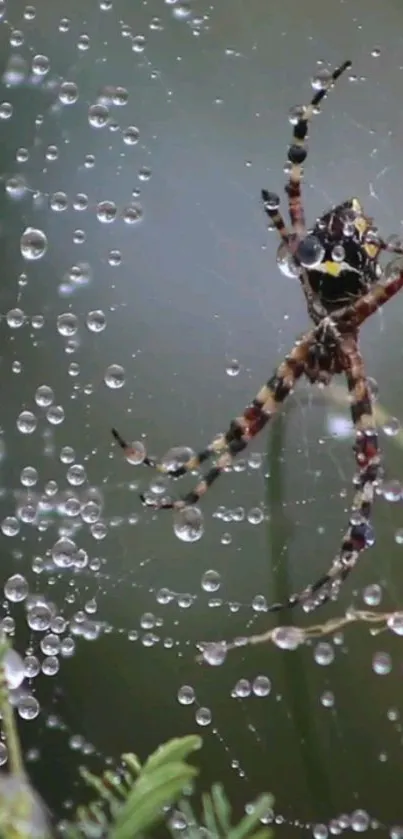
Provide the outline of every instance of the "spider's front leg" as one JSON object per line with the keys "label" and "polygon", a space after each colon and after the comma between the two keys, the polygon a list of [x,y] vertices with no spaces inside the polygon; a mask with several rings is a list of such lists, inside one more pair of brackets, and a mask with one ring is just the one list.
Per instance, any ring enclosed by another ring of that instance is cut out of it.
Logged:
{"label": "spider's front leg", "polygon": [[[248,444],[265,426],[275,414],[293,389],[296,382],[304,373],[312,344],[315,340],[315,333],[312,329],[299,341],[294,346],[291,352],[279,366],[274,374],[261,389],[242,415],[232,420],[226,433],[218,436],[204,449],[176,469],[170,469],[147,458],[142,461],[147,465],[155,467],[159,472],[177,478],[191,471],[197,470],[204,462],[213,457],[217,458],[216,463],[190,492],[177,500],[164,499],[141,496],[143,503],[156,509],[180,509],[196,504],[200,499],[240,452],[244,451]],[[128,457],[136,452],[120,435],[116,430],[112,428],[112,434],[119,445]]]}
{"label": "spider's front leg", "polygon": [[306,140],[309,122],[328,92],[345,70],[351,67],[351,61],[346,61],[332,73],[324,72],[318,75],[320,88],[313,97],[309,105],[296,108],[292,140],[288,150],[288,160],[291,167],[289,179],[286,187],[289,203],[289,213],[293,231],[300,241],[306,234],[305,217],[301,193],[302,167],[307,155]]}

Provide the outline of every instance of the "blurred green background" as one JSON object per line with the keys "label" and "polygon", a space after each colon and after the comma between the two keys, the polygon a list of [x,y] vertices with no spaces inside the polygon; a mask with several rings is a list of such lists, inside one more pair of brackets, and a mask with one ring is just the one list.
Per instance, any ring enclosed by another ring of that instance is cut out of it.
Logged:
{"label": "blurred green background", "polygon": [[[75,639],[75,655],[60,657],[60,672],[33,679],[30,688],[41,704],[41,714],[21,727],[33,779],[60,818],[84,795],[75,775],[80,763],[100,766],[129,748],[144,756],[170,736],[201,730],[203,785],[220,778],[239,813],[261,790],[274,792],[277,836],[292,836],[321,823],[340,833],[339,814],[366,811],[353,825],[380,824],[382,832],[403,823],[401,693],[403,659],[400,638],[355,626],[330,641],[335,659],[326,667],[316,662],[315,644],[287,653],[269,645],[233,652],[221,667],[201,667],[195,662],[196,642],[260,632],[279,621],[303,624],[342,614],[352,602],[363,607],[377,598],[383,610],[398,608],[403,596],[402,504],[379,501],[375,515],[377,541],[343,589],[339,602],[314,615],[268,616],[261,607],[307,585],[326,570],[343,532],[353,469],[350,429],[343,433],[348,410],[302,384],[270,435],[262,434],[247,457],[245,470],[225,475],[204,500],[205,530],[202,540],[186,545],[174,535],[171,515],[142,509],[138,496],[153,476],[126,463],[111,443],[112,424],[128,439],[143,439],[151,453],[162,455],[173,445],[204,446],[247,403],[308,322],[300,288],[279,274],[275,262],[277,239],[267,232],[259,198],[262,186],[283,194],[285,152],[291,137],[288,109],[311,98],[310,79],[321,61],[332,67],[351,57],[354,66],[331,93],[311,127],[304,193],[308,221],[352,194],[359,196],[385,236],[401,231],[402,45],[403,8],[391,0],[382,3],[283,0],[282,5],[255,0],[169,0],[68,0],[27,4],[12,0],[0,4],[1,69],[0,124],[2,190],[0,194],[2,437],[2,584],[15,572],[26,576],[32,594],[42,593],[70,623],[63,634]],[[364,327],[361,344],[370,375],[378,382],[381,402],[392,416],[402,417],[401,366],[402,299],[398,298]],[[16,621],[16,647],[44,659],[43,634],[28,627],[24,605],[5,598],[2,617]],[[54,545],[60,537],[72,538],[81,554],[83,570],[54,566]],[[49,246],[41,259],[25,259],[19,241],[27,226],[44,231]],[[400,480],[403,456],[395,438],[382,434],[387,478]],[[267,697],[231,695],[240,679],[252,681],[261,674],[271,679]],[[113,363],[124,368],[124,386],[112,388],[104,382]],[[216,592],[203,589],[203,574],[213,568],[220,576]],[[184,684],[194,688],[195,703],[185,706],[177,698]],[[53,389],[55,410],[40,404],[43,385]],[[81,508],[95,497],[101,508],[95,522]],[[82,638],[83,611],[87,637],[99,620],[103,629],[93,641]],[[211,722],[202,728],[195,717],[202,707],[211,710]],[[243,507],[242,522],[230,513]]]}

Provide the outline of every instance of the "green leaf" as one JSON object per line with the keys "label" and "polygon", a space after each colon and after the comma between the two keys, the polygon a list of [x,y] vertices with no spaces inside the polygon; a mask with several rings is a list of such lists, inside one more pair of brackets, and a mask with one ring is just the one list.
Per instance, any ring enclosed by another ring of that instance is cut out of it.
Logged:
{"label": "green leaf", "polygon": [[213,803],[210,794],[205,793],[202,797],[203,807],[203,813],[204,823],[206,827],[209,832],[211,837],[219,837],[219,828],[215,816]]}
{"label": "green leaf", "polygon": [[256,802],[252,813],[245,816],[241,821],[237,827],[232,828],[228,835],[227,839],[245,839],[245,837],[250,836],[252,830],[259,822],[261,818],[267,814],[268,809],[272,806],[273,798],[271,795],[264,795]]}
{"label": "green leaf", "polygon": [[180,762],[185,760],[192,752],[201,748],[202,744],[202,740],[200,736],[196,735],[190,735],[185,737],[172,739],[158,748],[147,760],[143,768],[142,772],[148,772],[168,762]]}
{"label": "green leaf", "polygon": [[142,767],[140,762],[137,756],[133,753],[126,753],[122,755],[122,761],[133,776],[136,777],[140,774]]}
{"label": "green leaf", "polygon": [[211,795],[215,812],[221,829],[225,836],[231,829],[231,806],[224,792],[222,784],[217,783],[212,786]]}
{"label": "green leaf", "polygon": [[250,837],[250,839],[269,839],[272,835],[272,831],[269,827],[264,827],[254,833]]}
{"label": "green leaf", "polygon": [[121,809],[116,822],[111,831],[109,839],[132,839],[147,830],[163,817],[162,807],[175,803],[181,795],[185,785],[191,781],[197,773],[196,768],[189,766],[182,762],[176,762],[160,766],[151,771],[141,774]]}

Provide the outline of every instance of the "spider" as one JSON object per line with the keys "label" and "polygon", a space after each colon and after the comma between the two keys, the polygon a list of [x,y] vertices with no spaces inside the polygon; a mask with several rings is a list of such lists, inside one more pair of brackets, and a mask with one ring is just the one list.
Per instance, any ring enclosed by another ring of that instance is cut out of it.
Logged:
{"label": "spider", "polygon": [[[157,509],[184,511],[196,504],[221,474],[231,466],[235,458],[273,417],[303,374],[312,383],[328,384],[334,374],[345,374],[350,397],[352,420],[355,432],[354,450],[356,471],[353,483],[355,490],[348,525],[339,550],[326,573],[299,593],[291,594],[286,602],[269,605],[270,612],[302,605],[306,610],[316,608],[330,599],[335,599],[343,582],[355,566],[363,550],[374,542],[370,520],[376,485],[381,477],[381,461],[370,390],[359,346],[359,330],[362,324],[403,287],[403,259],[396,256],[383,272],[378,262],[381,252],[386,251],[402,255],[403,249],[395,239],[383,240],[357,198],[351,198],[334,207],[317,220],[313,228],[307,231],[301,192],[302,166],[307,156],[306,140],[309,122],[336,81],[352,64],[346,61],[333,72],[321,71],[314,83],[316,91],[309,105],[292,108],[290,120],[293,125],[292,142],[288,149],[289,177],[286,187],[290,225],[288,229],[279,208],[278,196],[263,189],[261,195],[264,212],[281,238],[276,260],[282,272],[299,279],[313,327],[301,337],[240,416],[232,420],[226,433],[219,435],[205,448],[182,463],[156,462],[146,457],[142,461],[175,479],[194,470],[213,457],[215,463],[192,491],[178,499],[141,497],[142,502]],[[115,429],[111,429],[113,436],[128,458],[139,455],[137,449],[126,442]]]}

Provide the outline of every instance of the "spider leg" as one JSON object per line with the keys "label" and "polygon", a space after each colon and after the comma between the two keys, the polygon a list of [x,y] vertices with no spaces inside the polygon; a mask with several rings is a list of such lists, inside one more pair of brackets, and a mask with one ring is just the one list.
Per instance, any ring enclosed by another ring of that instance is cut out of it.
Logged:
{"label": "spider leg", "polygon": [[395,265],[393,261],[386,267],[384,276],[379,279],[365,295],[356,299],[353,303],[338,310],[332,313],[332,318],[342,331],[347,332],[352,332],[358,330],[365,321],[387,302],[393,298],[403,287],[403,264],[401,260],[397,259]]}
{"label": "spider leg", "polygon": [[333,72],[328,81],[324,83],[322,88],[316,92],[308,106],[304,106],[301,113],[294,126],[292,140],[288,150],[288,160],[291,165],[289,180],[285,188],[288,195],[289,207],[289,213],[293,231],[300,241],[306,234],[305,217],[301,194],[302,166],[307,156],[306,141],[308,130],[308,124],[323,99],[342,73],[351,66],[351,61],[346,61]]}
{"label": "spider leg", "polygon": [[292,251],[292,245],[290,239],[290,234],[287,228],[283,217],[279,209],[279,197],[273,193],[271,193],[265,189],[261,189],[261,197],[263,204],[264,211],[277,231],[281,239],[291,253]]}
{"label": "spider leg", "polygon": [[279,366],[274,374],[262,388],[240,417],[233,419],[226,433],[218,436],[208,446],[178,469],[171,471],[159,467],[160,470],[173,477],[179,477],[198,468],[203,463],[213,456],[218,456],[217,462],[188,494],[175,501],[159,499],[149,500],[141,496],[143,503],[157,509],[179,509],[196,504],[225,469],[231,465],[235,457],[246,448],[251,439],[257,435],[273,417],[285,400],[304,371],[310,347],[314,338],[314,331],[310,330],[300,341],[295,344],[291,352]]}
{"label": "spider leg", "polygon": [[351,413],[355,431],[354,453],[358,472],[354,480],[356,491],[353,499],[349,525],[344,535],[340,550],[326,573],[299,593],[291,595],[287,602],[272,604],[267,611],[279,611],[309,602],[316,608],[329,600],[335,593],[356,565],[360,555],[372,542],[372,530],[370,519],[374,497],[374,486],[379,477],[381,462],[369,388],[365,373],[363,360],[358,347],[356,336],[350,333],[341,337],[338,352],[343,360],[343,364],[351,397]]}

